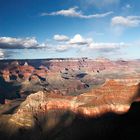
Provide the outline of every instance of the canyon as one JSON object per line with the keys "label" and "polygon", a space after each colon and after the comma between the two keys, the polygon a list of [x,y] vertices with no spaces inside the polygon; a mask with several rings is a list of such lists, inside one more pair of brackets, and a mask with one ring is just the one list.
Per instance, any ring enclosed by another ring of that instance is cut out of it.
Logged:
{"label": "canyon", "polygon": [[[83,139],[88,136],[92,135],[96,139],[101,139],[105,137],[111,139],[114,133],[118,138],[122,134],[120,130],[118,135],[115,134],[119,127],[119,122],[117,125],[113,123],[119,120],[122,124],[127,121],[121,122],[125,117],[129,119],[129,113],[136,121],[139,114],[138,106],[140,99],[140,60],[111,60],[103,58],[93,59],[83,58],[62,59],[14,60],[1,60],[0,65],[0,124],[6,128],[0,127],[0,137],[8,139],[8,134],[3,135],[8,131],[11,136],[16,139],[26,139],[28,134],[32,134],[29,138],[35,139],[41,135],[45,136],[41,139],[47,138],[48,139]],[[129,137],[128,130],[122,136]],[[136,132],[139,127],[138,127],[134,120]],[[82,133],[76,130],[80,129],[80,124]],[[134,116],[134,111],[138,112]],[[126,130],[123,125],[123,130]],[[93,129],[91,131],[88,127]],[[76,135],[74,137],[71,133]],[[32,135],[36,132],[35,136]]]}

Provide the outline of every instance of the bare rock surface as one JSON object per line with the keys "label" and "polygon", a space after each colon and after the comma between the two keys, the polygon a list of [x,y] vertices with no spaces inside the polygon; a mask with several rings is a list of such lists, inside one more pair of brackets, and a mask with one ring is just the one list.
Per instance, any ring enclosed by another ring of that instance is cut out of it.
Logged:
{"label": "bare rock surface", "polygon": [[50,111],[51,110],[65,110],[73,112],[73,113],[82,115],[86,117],[94,117],[92,118],[98,117],[106,113],[111,112],[115,113],[120,114],[126,113],[129,110],[132,103],[139,100],[140,96],[138,92],[140,91],[140,85],[126,86],[128,85],[121,84],[114,80],[110,80],[105,83],[102,87],[90,91],[74,97],[72,96],[63,96],[59,94],[56,93],[58,92],[40,92],[40,91],[34,94],[29,95],[26,100],[22,103],[15,113],[11,117],[10,121],[16,123],[17,125],[33,127],[33,120],[32,118],[34,114],[39,113],[46,113]]}
{"label": "bare rock surface", "polygon": [[[72,131],[76,132],[77,126],[80,120],[79,115],[83,119],[91,119],[96,120],[97,118],[101,118],[105,115],[111,113],[120,116],[128,113],[132,110],[131,107],[134,103],[139,103],[140,99],[140,60],[136,60],[126,61],[122,60],[114,61],[102,58],[98,59],[91,59],[83,58],[79,59],[59,59],[37,60],[17,60],[19,61],[7,60],[1,61],[0,66],[0,124],[3,123],[6,128],[10,132],[12,127],[13,129],[12,135],[19,131],[29,130],[31,134],[37,132],[32,132],[34,127],[40,136],[42,133],[51,136],[49,139],[56,139],[52,137],[56,135],[63,136],[65,137],[57,139],[70,139],[62,134],[61,135],[61,130],[69,134]],[[68,127],[72,125],[72,130]],[[67,126],[67,130],[63,129]],[[93,132],[96,132],[95,127]],[[0,131],[4,128],[0,128]],[[77,115],[78,117],[78,123],[77,120]],[[94,124],[96,124],[95,120]]]}

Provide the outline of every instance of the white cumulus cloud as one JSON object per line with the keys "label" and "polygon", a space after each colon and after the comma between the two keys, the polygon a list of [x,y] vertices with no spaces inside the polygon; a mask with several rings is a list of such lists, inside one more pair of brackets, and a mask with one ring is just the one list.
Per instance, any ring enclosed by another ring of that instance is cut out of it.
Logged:
{"label": "white cumulus cloud", "polygon": [[57,44],[51,40],[50,42],[44,43],[38,43],[36,39],[34,38],[20,38],[4,37],[0,37],[0,59],[2,59],[10,57],[14,54],[18,52],[16,52],[17,49],[21,49],[28,48],[28,49],[32,48],[36,49],[37,48],[46,48],[48,51],[53,52],[58,52],[62,53],[70,50],[74,50],[76,52],[83,52],[92,53],[92,51],[96,51],[100,53],[106,53],[115,52],[119,50],[123,47],[130,45],[125,43],[121,43],[107,42],[108,43],[100,42],[95,42],[93,39],[93,38],[84,37],[80,34],[76,34],[72,37],[71,38],[67,36],[57,34],[52,38],[58,41]]}
{"label": "white cumulus cloud", "polygon": [[111,23],[113,26],[120,25],[118,26],[131,27],[136,27],[140,25],[140,16],[129,16],[125,17],[121,16],[115,16],[117,17],[113,17],[111,21]]}
{"label": "white cumulus cloud", "polygon": [[71,40],[70,38],[69,44],[82,45],[84,45],[88,43],[86,39],[81,36],[80,34],[76,34]]}
{"label": "white cumulus cloud", "polygon": [[79,34],[77,34],[73,36],[74,37],[69,40],[70,41],[64,42],[63,46],[62,44],[56,47],[55,51],[57,51],[62,52],[67,51],[72,48],[73,49],[78,49],[80,51],[90,51],[92,50],[106,53],[110,52],[114,52],[122,48],[122,47],[126,47],[130,45],[122,42],[118,43],[110,42],[104,43],[106,42],[96,42],[91,38],[86,38]]}
{"label": "white cumulus cloud", "polygon": [[57,35],[54,35],[53,39],[57,41],[68,41],[69,39],[69,37],[68,36],[56,34]]}
{"label": "white cumulus cloud", "polygon": [[98,50],[104,52],[108,52],[117,50],[121,48],[121,47],[125,47],[129,45],[122,42],[120,43],[110,43],[112,42],[107,43],[101,42],[97,43],[95,42],[91,42],[93,43],[89,44],[88,49],[93,49]]}
{"label": "white cumulus cloud", "polygon": [[0,37],[0,48],[3,49],[22,49],[26,48],[27,49],[33,48],[37,48],[46,47],[43,45],[38,43],[36,39],[34,37],[30,38],[29,37],[25,38],[19,38],[5,37]]}

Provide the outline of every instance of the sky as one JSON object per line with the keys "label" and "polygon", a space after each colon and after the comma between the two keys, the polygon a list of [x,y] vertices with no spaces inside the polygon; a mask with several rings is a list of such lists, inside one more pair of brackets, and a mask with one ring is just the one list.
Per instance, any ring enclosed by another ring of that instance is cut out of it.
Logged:
{"label": "sky", "polygon": [[50,58],[72,58],[70,57],[78,58],[85,57],[94,58],[103,57],[111,59],[140,59],[140,1],[138,0],[0,0],[0,59],[27,59]]}

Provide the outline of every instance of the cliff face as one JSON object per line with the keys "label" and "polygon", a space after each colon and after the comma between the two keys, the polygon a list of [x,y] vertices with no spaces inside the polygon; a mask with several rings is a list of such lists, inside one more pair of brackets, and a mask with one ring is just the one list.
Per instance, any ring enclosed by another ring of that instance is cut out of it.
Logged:
{"label": "cliff face", "polygon": [[114,80],[110,80],[105,83],[102,87],[98,88],[74,97],[72,96],[63,96],[59,94],[59,95],[55,92],[38,92],[34,94],[29,95],[27,98],[20,106],[17,110],[15,114],[13,114],[10,120],[10,122],[14,122],[14,124],[15,124],[26,127],[32,127],[34,122],[34,120],[32,119],[35,114],[37,115],[40,113],[46,113],[52,110],[65,110],[73,112],[75,114],[79,114],[86,117],[98,117],[106,113],[111,112],[115,113],[120,114],[126,113],[129,109],[132,103],[140,99],[139,90],[140,92],[140,85],[127,86],[119,83]]}
{"label": "cliff face", "polygon": [[42,119],[45,120],[47,119],[46,123],[44,127],[48,130],[55,128],[59,124],[61,119],[66,117],[65,121],[62,121],[63,126],[71,124],[74,120],[76,116],[81,116],[85,119],[90,118],[101,118],[104,114],[111,113],[120,115],[129,112],[132,102],[140,102],[140,61],[136,60],[132,61],[112,61],[105,59],[99,59],[95,60],[87,59],[70,59],[68,60],[41,60],[36,62],[36,60],[31,60],[26,63],[23,61],[10,62],[12,61],[6,62],[0,70],[0,116],[7,118],[8,116],[7,125],[12,126],[16,128],[26,128],[30,129],[37,125],[39,129],[43,129],[41,125]]}
{"label": "cliff face", "polygon": [[27,65],[18,65],[15,67],[16,66],[12,67],[12,66],[8,68],[8,67],[1,71],[2,75],[5,80],[5,81],[16,80],[14,81],[18,80],[19,82],[23,80],[30,80],[31,77],[35,75],[42,78],[46,78],[47,71],[46,69],[42,67],[39,69],[34,69],[36,68],[32,66],[25,64]]}
{"label": "cliff face", "polygon": [[[33,92],[44,91],[44,90],[57,92],[58,94],[70,96],[71,95],[75,96],[91,90],[101,86],[107,81],[113,79],[119,83],[123,84],[132,85],[137,85],[140,81],[140,63],[138,60],[130,61],[125,61],[121,60],[117,61],[109,61],[111,60],[101,58],[101,59],[92,60],[90,59],[74,59],[58,60],[42,60],[38,61],[34,60],[25,62],[26,61],[13,61],[3,62],[3,66],[0,70],[1,74],[1,78],[5,80],[4,81],[6,85],[10,85],[19,90],[17,91],[21,96],[29,94]],[[9,99],[8,91],[1,87],[1,92],[6,92],[1,94],[6,94],[5,99]],[[11,93],[10,97],[12,97]]]}

